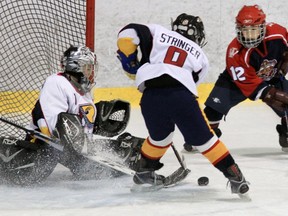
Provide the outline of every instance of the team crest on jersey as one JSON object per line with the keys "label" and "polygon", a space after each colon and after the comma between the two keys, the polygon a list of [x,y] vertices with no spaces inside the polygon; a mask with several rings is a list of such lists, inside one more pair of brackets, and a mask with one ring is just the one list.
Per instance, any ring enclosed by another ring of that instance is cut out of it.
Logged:
{"label": "team crest on jersey", "polygon": [[229,58],[233,58],[235,54],[239,53],[238,52],[238,49],[234,47],[232,47],[229,51]]}
{"label": "team crest on jersey", "polygon": [[86,104],[88,105],[84,105],[80,106],[80,117],[86,119],[84,120],[90,123],[93,123],[94,121],[95,116],[96,112],[95,108],[90,104]]}
{"label": "team crest on jersey", "polygon": [[267,81],[271,80],[274,76],[276,74],[277,70],[278,69],[274,68],[277,63],[277,61],[276,59],[270,60],[265,59],[262,63],[258,72],[256,73],[258,77],[262,78],[263,80]]}

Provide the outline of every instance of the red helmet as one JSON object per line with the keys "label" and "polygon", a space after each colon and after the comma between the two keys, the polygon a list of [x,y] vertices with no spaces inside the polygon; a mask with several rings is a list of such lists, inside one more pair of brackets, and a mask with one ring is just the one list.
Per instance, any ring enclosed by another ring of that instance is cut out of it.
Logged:
{"label": "red helmet", "polygon": [[265,36],[266,32],[266,27],[265,20],[266,16],[262,9],[257,5],[249,6],[244,5],[242,8],[239,12],[236,18],[236,26],[237,40],[246,48],[253,48],[258,46],[263,40]]}
{"label": "red helmet", "polygon": [[241,25],[257,25],[265,23],[265,20],[266,16],[262,9],[257,5],[249,6],[244,5],[242,8],[239,12],[236,18],[236,24]]}

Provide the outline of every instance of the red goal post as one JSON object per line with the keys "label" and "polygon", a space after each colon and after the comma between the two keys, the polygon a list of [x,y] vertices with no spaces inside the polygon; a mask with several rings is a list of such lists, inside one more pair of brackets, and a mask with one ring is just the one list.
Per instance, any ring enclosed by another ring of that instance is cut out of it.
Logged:
{"label": "red goal post", "polygon": [[[31,119],[31,111],[38,97],[39,92],[47,76],[60,71],[60,58],[63,52],[68,48],[70,44],[85,44],[94,51],[95,11],[95,0],[0,0],[0,52],[1,60],[0,69],[1,73],[0,80],[0,116],[23,125],[27,125]],[[0,137],[7,136],[24,137],[23,132],[0,121]]]}

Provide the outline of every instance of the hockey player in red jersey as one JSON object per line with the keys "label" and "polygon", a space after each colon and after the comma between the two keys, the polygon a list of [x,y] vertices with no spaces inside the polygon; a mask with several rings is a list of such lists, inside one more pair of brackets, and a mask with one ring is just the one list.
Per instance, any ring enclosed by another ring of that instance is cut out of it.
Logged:
{"label": "hockey player in red jersey", "polygon": [[[224,143],[220,141],[210,128],[203,115],[197,101],[197,90],[196,85],[200,83],[208,72],[209,63],[205,54],[201,48],[206,44],[204,28],[202,21],[198,16],[193,16],[182,13],[172,24],[172,31],[155,24],[144,25],[140,24],[130,24],[126,26],[119,32],[117,44],[119,49],[117,52],[123,68],[130,78],[136,78],[136,83],[139,90],[143,93],[140,104],[142,113],[149,133],[141,148],[141,156],[136,164],[136,173],[133,179],[135,183],[139,185],[146,184],[162,184],[164,177],[155,173],[155,170],[159,170],[163,165],[160,160],[171,145],[176,124],[181,132],[186,142],[196,148],[219,170],[226,176],[231,184],[232,193],[241,194],[245,194],[249,189],[248,185],[242,173]],[[139,62],[137,54],[139,46],[142,56]]]}
{"label": "hockey player in red jersey", "polygon": [[222,132],[218,127],[223,116],[228,114],[230,109],[246,99],[255,100],[260,99],[273,109],[273,110],[281,119],[281,123],[276,126],[279,136],[279,142],[283,151],[288,151],[287,115],[288,93],[288,83],[285,77],[288,70],[288,51],[287,44],[288,34],[286,28],[275,23],[266,23],[266,16],[262,9],[257,5],[243,6],[236,17],[236,36],[228,46],[226,56],[226,67],[223,73],[221,73],[213,89],[205,103],[206,106],[204,110],[211,126],[220,138]]}

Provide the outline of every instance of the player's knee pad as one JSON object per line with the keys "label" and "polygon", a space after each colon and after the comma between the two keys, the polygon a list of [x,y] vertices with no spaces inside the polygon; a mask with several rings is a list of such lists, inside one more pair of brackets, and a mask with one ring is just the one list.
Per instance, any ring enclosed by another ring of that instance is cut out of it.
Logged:
{"label": "player's knee pad", "polygon": [[43,181],[52,173],[58,162],[57,154],[55,154],[54,149],[49,146],[45,145],[41,145],[37,150],[26,148],[21,146],[21,142],[25,142],[26,146],[27,142],[22,140],[18,140],[13,138],[0,138],[0,163],[2,175],[8,185],[9,184],[20,185],[25,186],[40,183]]}

